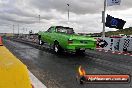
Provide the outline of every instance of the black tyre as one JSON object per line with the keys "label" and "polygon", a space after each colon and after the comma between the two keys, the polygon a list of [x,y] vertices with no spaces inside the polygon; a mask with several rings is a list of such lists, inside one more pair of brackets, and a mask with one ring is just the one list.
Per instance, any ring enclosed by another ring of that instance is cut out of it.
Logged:
{"label": "black tyre", "polygon": [[58,42],[55,42],[53,48],[53,49],[56,54],[60,54],[62,51],[62,49]]}
{"label": "black tyre", "polygon": [[83,50],[77,49],[76,52],[77,55],[81,55],[85,54],[85,50]]}
{"label": "black tyre", "polygon": [[40,38],[39,43],[39,45],[43,45],[44,43]]}
{"label": "black tyre", "polygon": [[39,42],[38,41],[39,45],[43,45],[45,43],[41,40],[41,36],[39,34],[38,38]]}

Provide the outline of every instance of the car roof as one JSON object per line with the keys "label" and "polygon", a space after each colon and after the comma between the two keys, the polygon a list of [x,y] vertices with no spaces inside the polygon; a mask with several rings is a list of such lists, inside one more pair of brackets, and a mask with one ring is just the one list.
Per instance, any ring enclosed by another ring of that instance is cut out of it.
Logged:
{"label": "car roof", "polygon": [[72,29],[73,29],[73,28],[61,26],[51,26],[54,27],[59,28],[63,28],[70,29],[68,28]]}

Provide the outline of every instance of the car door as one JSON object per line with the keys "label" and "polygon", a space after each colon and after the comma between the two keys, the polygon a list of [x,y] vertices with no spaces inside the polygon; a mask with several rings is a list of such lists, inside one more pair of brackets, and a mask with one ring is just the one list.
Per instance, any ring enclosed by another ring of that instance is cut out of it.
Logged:
{"label": "car door", "polygon": [[47,42],[51,44],[53,40],[54,39],[52,39],[54,35],[53,36],[54,28],[55,27],[50,27],[47,32],[46,34],[46,38]]}
{"label": "car door", "polygon": [[49,43],[50,36],[49,35],[51,30],[51,26],[46,32],[42,34],[42,39],[48,43]]}

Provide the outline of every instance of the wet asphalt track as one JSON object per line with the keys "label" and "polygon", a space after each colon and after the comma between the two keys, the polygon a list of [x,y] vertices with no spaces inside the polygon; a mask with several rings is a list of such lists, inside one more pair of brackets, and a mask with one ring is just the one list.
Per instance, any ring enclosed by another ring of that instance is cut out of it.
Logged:
{"label": "wet asphalt track", "polygon": [[30,45],[25,44],[8,40],[4,40],[4,43],[7,48],[25,64],[26,64],[29,70],[41,81],[49,88],[132,88],[132,82],[129,84],[89,84],[81,85],[77,83],[76,79],[76,75],[79,65],[82,65],[88,74],[108,74],[112,73],[117,74],[123,73],[121,74],[131,74],[132,76],[132,57],[128,56],[120,55],[115,55],[107,53],[100,52],[94,51],[88,51],[87,50],[86,55],[78,55],[70,54],[66,53],[62,55],[57,55],[53,54],[52,50],[49,49],[47,45],[46,47],[48,48],[41,49],[41,47],[37,48],[35,48]]}

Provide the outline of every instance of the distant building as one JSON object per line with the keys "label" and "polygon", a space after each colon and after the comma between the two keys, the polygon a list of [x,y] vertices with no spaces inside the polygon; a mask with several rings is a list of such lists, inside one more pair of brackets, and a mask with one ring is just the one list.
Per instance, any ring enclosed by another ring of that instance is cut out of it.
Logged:
{"label": "distant building", "polygon": [[13,36],[13,33],[0,33],[0,36],[5,36],[10,37],[8,36]]}

